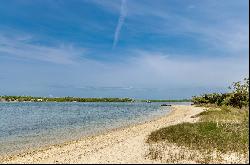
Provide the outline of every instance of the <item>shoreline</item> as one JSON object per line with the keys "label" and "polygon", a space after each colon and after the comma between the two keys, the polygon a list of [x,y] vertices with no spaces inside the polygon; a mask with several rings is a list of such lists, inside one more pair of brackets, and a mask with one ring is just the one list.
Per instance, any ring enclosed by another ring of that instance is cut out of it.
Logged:
{"label": "shoreline", "polygon": [[[10,152],[6,154],[0,154],[0,163],[7,158],[12,157],[20,156],[32,153],[49,149],[49,148],[58,146],[60,147],[73,143],[80,141],[80,140],[93,137],[103,135],[117,131],[131,127],[143,124],[157,120],[163,117],[168,115],[172,110],[172,108],[167,108],[168,110],[167,112],[161,115],[156,116],[150,119],[142,119],[135,122],[130,123],[120,126],[112,128],[108,128],[95,132],[87,133],[76,138],[69,139],[65,139],[61,141],[53,142],[55,143],[46,144],[39,146],[34,147],[30,147],[26,149],[22,149],[17,151]],[[5,102],[8,103],[17,103],[15,102]],[[28,103],[26,102],[16,102],[19,103]],[[46,102],[44,103],[48,103],[50,102]]]}
{"label": "shoreline", "polygon": [[138,124],[131,124],[128,126],[124,126],[117,128],[98,133],[94,135],[88,135],[80,138],[76,140],[68,141],[60,144],[56,144],[42,147],[34,150],[29,150],[25,152],[18,154],[7,156],[0,158],[0,163],[158,163],[156,162],[145,158],[145,153],[148,147],[145,143],[146,138],[151,132],[160,128],[179,123],[184,122],[194,122],[198,119],[190,117],[201,112],[205,109],[204,108],[187,105],[173,105],[168,113],[162,116],[152,120],[143,122]]}

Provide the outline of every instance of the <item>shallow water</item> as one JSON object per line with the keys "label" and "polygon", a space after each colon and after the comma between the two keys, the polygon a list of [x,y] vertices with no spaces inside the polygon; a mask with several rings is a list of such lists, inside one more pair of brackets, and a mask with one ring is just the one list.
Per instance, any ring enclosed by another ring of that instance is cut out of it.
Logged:
{"label": "shallow water", "polygon": [[[4,154],[15,153],[24,150],[52,144],[59,143],[70,140],[74,140],[86,135],[90,135],[102,132],[111,129],[132,124],[144,122],[165,114],[169,111],[169,107],[161,107],[159,103],[106,103],[102,102],[98,103],[57,103],[53,102],[47,103],[0,103],[0,155],[6,155]],[[189,103],[170,103],[173,104],[191,104]]]}

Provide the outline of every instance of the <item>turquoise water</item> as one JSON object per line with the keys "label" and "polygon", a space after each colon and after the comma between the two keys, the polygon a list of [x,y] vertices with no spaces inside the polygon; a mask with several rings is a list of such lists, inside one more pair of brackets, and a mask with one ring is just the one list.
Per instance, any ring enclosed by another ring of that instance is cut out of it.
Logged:
{"label": "turquoise water", "polygon": [[[107,130],[124,126],[131,124],[140,123],[157,117],[167,113],[169,111],[169,107],[161,107],[159,103],[58,103],[52,102],[50,103],[0,103],[0,154],[3,155],[22,151],[27,149],[34,148],[51,144],[60,143],[65,141],[77,139],[85,135],[90,135],[106,131]],[[173,104],[190,104],[188,103],[170,103]]]}

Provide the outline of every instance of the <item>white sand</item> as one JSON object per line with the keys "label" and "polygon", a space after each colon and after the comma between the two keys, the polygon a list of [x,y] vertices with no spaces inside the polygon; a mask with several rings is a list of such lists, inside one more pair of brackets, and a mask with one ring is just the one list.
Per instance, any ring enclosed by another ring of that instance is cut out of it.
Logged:
{"label": "white sand", "polygon": [[68,142],[60,145],[55,145],[30,152],[28,152],[17,155],[1,158],[0,159],[0,163],[161,163],[149,159],[145,156],[148,150],[148,145],[145,141],[147,137],[151,132],[160,128],[179,123],[184,122],[194,122],[198,119],[190,117],[203,111],[204,109],[199,107],[179,105],[177,106],[172,106],[172,111],[168,114],[160,118],[143,124],[135,125],[110,131],[104,134],[88,137],[84,137],[80,140]]}

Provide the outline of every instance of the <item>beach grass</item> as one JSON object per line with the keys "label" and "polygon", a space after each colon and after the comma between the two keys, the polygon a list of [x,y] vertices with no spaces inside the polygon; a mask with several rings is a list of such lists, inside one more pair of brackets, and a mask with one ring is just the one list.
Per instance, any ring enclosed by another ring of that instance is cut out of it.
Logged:
{"label": "beach grass", "polygon": [[[206,155],[204,159],[209,157],[209,153],[211,153],[215,151],[220,154],[235,153],[242,154],[246,156],[249,150],[249,112],[248,108],[243,109],[239,109],[231,107],[224,106],[222,107],[211,107],[197,115],[192,117],[194,118],[199,117],[199,121],[195,123],[183,123],[163,128],[155,131],[150,134],[146,142],[150,144],[156,143],[164,145],[174,144],[179,147],[184,147],[190,150],[198,151]],[[158,156],[160,151],[156,148],[154,148],[154,152],[149,152],[154,155],[156,152]],[[208,163],[211,159],[207,160],[201,160],[199,161]],[[157,156],[150,157],[153,158]]]}

